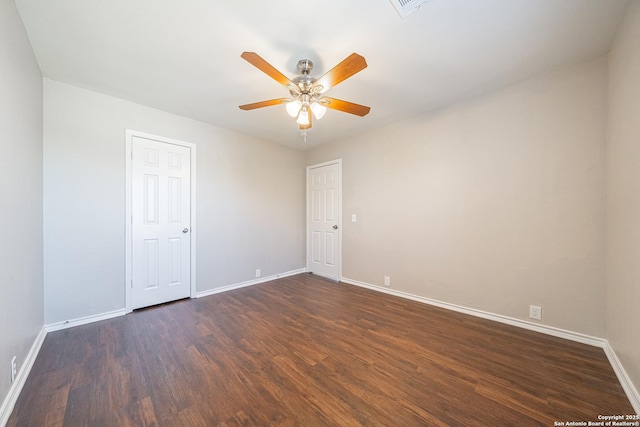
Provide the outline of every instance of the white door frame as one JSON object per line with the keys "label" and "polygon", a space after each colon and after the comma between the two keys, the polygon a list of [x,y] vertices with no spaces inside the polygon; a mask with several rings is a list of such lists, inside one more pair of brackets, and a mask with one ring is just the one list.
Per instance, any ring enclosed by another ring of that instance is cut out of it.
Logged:
{"label": "white door frame", "polygon": [[334,279],[339,282],[342,278],[342,210],[342,158],[334,160],[307,166],[306,171],[306,232],[305,236],[306,240],[306,267],[307,271],[311,271],[310,265],[311,249],[310,226],[311,200],[309,177],[309,171],[312,169],[337,164],[340,175],[340,186],[338,189],[338,197],[340,201],[339,205],[340,209],[338,215],[338,236],[339,244],[338,242],[340,258],[339,256],[338,277]]}
{"label": "white door frame", "polygon": [[153,135],[133,130],[126,129],[125,148],[125,169],[126,173],[125,184],[125,308],[127,313],[131,312],[133,303],[132,298],[132,290],[133,272],[132,268],[133,260],[133,235],[132,224],[133,220],[132,201],[133,170],[132,153],[132,148],[133,138],[136,137],[186,147],[190,149],[191,177],[191,187],[190,226],[191,230],[190,253],[190,278],[191,282],[190,293],[191,298],[195,297],[196,291],[196,235],[197,231],[196,220],[196,145],[191,143]]}

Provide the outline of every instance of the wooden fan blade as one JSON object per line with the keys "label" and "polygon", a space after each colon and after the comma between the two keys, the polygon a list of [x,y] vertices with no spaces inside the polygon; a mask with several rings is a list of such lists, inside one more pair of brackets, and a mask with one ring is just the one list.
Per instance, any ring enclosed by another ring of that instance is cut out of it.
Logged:
{"label": "wooden fan blade", "polygon": [[254,52],[242,52],[241,57],[251,64],[275,80],[282,85],[286,87],[293,84],[290,79],[289,79],[256,53]]}
{"label": "wooden fan blade", "polygon": [[239,106],[240,109],[245,110],[250,110],[276,105],[283,104],[291,100],[285,98],[281,98],[279,99],[275,99],[258,102]]}
{"label": "wooden fan blade", "polygon": [[323,97],[322,100],[328,101],[327,107],[332,109],[341,111],[360,116],[362,117],[366,115],[370,112],[370,107],[349,102],[334,98],[327,97]]}
{"label": "wooden fan blade", "polygon": [[353,53],[313,83],[313,87],[321,87],[318,93],[323,93],[336,85],[367,67],[367,64],[364,57],[356,53]]}

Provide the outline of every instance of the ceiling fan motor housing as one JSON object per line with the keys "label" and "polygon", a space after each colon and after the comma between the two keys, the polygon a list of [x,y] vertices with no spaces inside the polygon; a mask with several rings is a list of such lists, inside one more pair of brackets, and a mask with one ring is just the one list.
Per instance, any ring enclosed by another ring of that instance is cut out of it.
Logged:
{"label": "ceiling fan motor housing", "polygon": [[307,59],[302,59],[298,61],[297,66],[297,67],[301,74],[306,75],[308,75],[311,71],[312,70],[314,65],[312,61]]}
{"label": "ceiling fan motor housing", "polygon": [[292,95],[296,98],[300,96],[300,94],[309,94],[316,79],[309,75],[313,67],[313,61],[306,59],[298,60],[297,67],[301,75],[296,77],[291,80],[298,87],[295,89],[290,91]]}

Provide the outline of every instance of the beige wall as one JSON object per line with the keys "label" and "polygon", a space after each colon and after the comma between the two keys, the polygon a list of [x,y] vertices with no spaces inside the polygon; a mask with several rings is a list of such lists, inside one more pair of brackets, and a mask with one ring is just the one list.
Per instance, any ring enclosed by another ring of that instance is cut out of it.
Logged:
{"label": "beige wall", "polygon": [[607,337],[636,387],[640,384],[640,0],[631,2],[626,16],[620,28],[609,55],[608,83],[607,202],[607,219],[606,223],[607,239],[606,265],[607,301],[606,309]]}
{"label": "beige wall", "polygon": [[255,279],[255,270],[260,268],[264,277],[304,268],[304,154],[292,149],[120,99],[46,79],[44,83],[44,182],[45,322],[52,323],[124,309],[125,203],[125,132],[126,128],[197,144],[197,291],[202,292]]}
{"label": "beige wall", "polygon": [[[410,118],[373,132],[322,146],[308,153],[307,165],[342,157],[343,161],[343,277],[380,286],[385,275],[391,276],[392,289],[515,318],[528,319],[529,304],[543,306],[543,324],[601,337],[605,335],[604,276],[604,158],[606,90],[606,60],[602,59],[543,75],[429,115]],[[351,223],[351,214],[358,215],[358,222]]]}
{"label": "beige wall", "polygon": [[[43,325],[43,314],[42,193],[42,77],[21,20],[13,2],[2,0],[0,4],[0,151],[2,159],[0,170],[0,221],[2,228],[0,243],[0,271],[2,275],[0,282],[0,409],[7,397],[11,386],[10,377],[10,360],[16,355],[18,369],[22,370],[26,357]],[[4,424],[3,414],[0,410],[0,425]]]}

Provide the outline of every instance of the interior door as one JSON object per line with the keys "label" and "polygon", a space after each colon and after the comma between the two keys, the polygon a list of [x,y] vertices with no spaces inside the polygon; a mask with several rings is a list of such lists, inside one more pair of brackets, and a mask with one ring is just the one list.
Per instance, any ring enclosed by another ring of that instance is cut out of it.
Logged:
{"label": "interior door", "polygon": [[191,192],[190,149],[186,147],[134,136],[132,142],[132,309],[134,309],[189,297],[191,292],[190,256],[191,240],[190,222]]}
{"label": "interior door", "polygon": [[342,216],[341,199],[341,161],[335,161],[307,167],[307,271],[339,281],[341,277],[341,220]]}

